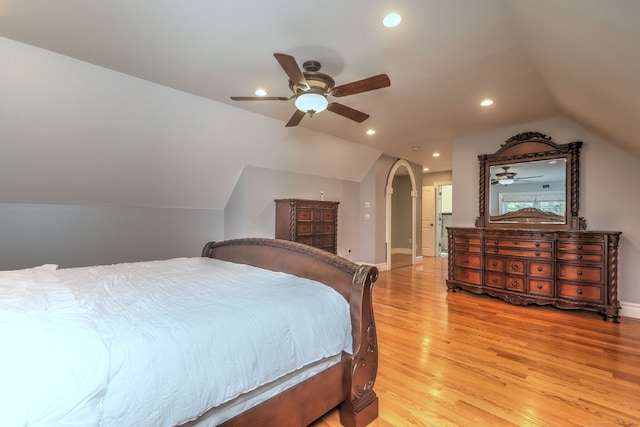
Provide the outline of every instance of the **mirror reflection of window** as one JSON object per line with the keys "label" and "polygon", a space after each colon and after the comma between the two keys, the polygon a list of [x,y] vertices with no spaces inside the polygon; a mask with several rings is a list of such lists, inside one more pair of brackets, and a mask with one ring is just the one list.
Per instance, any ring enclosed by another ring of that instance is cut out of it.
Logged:
{"label": "mirror reflection of window", "polygon": [[550,191],[552,192],[537,192],[515,193],[504,193],[499,195],[500,203],[499,215],[511,212],[515,212],[521,209],[528,208],[535,208],[547,212],[551,212],[559,215],[564,216],[566,212],[566,192]]}
{"label": "mirror reflection of window", "polygon": [[490,166],[490,197],[489,214],[493,216],[517,211],[524,208],[534,208],[564,216],[566,212],[566,158],[560,158],[551,160],[533,161]]}

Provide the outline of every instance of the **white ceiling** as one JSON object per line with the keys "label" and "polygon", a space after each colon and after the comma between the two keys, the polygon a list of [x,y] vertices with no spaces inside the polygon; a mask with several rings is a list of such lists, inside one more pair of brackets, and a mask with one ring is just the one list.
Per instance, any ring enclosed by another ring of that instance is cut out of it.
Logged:
{"label": "white ceiling", "polygon": [[[294,111],[293,102],[234,102],[228,98],[233,95],[250,95],[261,86],[273,96],[289,96],[288,79],[272,55],[276,52],[291,54],[301,63],[312,58],[340,85],[384,72],[391,78],[391,87],[335,100],[371,115],[362,125],[329,112],[302,119],[301,126],[382,150],[389,155],[408,159],[437,171],[450,169],[452,138],[502,126],[528,122],[563,114],[636,157],[640,157],[640,0],[326,0],[319,2],[295,2],[283,0],[153,0],[0,0],[0,35],[196,95],[278,119],[284,125]],[[393,10],[404,16],[401,26],[389,30],[380,24],[384,15]],[[489,96],[496,104],[483,110],[478,103]],[[372,138],[364,132],[371,127],[378,132]],[[436,160],[431,155],[435,150],[443,154]]]}

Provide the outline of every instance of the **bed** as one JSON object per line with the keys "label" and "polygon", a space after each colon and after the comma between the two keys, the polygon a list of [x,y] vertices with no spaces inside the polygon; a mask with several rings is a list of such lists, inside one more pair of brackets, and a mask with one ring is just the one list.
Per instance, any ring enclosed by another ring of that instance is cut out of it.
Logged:
{"label": "bed", "polygon": [[339,404],[341,423],[345,426],[365,426],[378,416],[378,400],[373,388],[377,371],[377,343],[370,291],[378,275],[375,267],[357,264],[316,248],[283,240],[253,238],[206,243],[201,257],[63,269],[50,265],[0,273],[0,425],[57,426],[172,426],[306,426]]}

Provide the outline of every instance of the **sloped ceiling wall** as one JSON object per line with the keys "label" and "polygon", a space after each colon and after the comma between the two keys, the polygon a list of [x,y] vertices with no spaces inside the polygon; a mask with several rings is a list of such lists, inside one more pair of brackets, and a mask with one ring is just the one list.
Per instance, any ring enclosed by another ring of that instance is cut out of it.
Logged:
{"label": "sloped ceiling wall", "polygon": [[640,132],[640,29],[638,12],[640,4],[635,0],[600,1],[596,0],[503,0],[506,10],[514,23],[514,27],[561,113],[635,157],[640,159],[640,143],[637,136]]}
{"label": "sloped ceiling wall", "polygon": [[380,155],[381,151],[306,129],[285,129],[279,121],[159,85],[8,39],[0,38],[0,57],[4,58],[0,83],[0,128],[2,132],[2,154],[0,158],[0,201],[7,203],[82,204],[223,209],[244,166],[249,165],[359,182]]}

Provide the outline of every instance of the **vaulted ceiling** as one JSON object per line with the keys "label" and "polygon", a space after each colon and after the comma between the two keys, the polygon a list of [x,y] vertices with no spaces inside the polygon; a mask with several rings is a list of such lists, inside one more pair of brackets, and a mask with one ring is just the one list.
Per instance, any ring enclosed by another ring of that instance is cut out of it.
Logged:
{"label": "vaulted ceiling", "polygon": [[[155,0],[0,0],[0,35],[136,77],[276,119],[284,126],[295,110],[293,101],[233,102],[229,96],[250,95],[260,86],[272,96],[291,96],[287,76],[272,55],[277,52],[293,55],[301,66],[305,60],[317,60],[338,85],[382,73],[389,75],[391,87],[340,98],[339,102],[371,115],[369,119],[360,124],[327,111],[303,119],[299,126],[376,148],[392,156],[405,158],[436,171],[451,169],[451,144],[454,137],[563,114],[633,156],[640,158],[640,2],[636,0],[326,0],[319,2],[239,0]],[[399,27],[386,28],[380,23],[384,15],[394,10],[404,17]],[[495,100],[493,105],[484,109],[478,105],[485,97]],[[371,137],[364,132],[372,127],[377,133]],[[439,159],[430,155],[440,151]]]}

